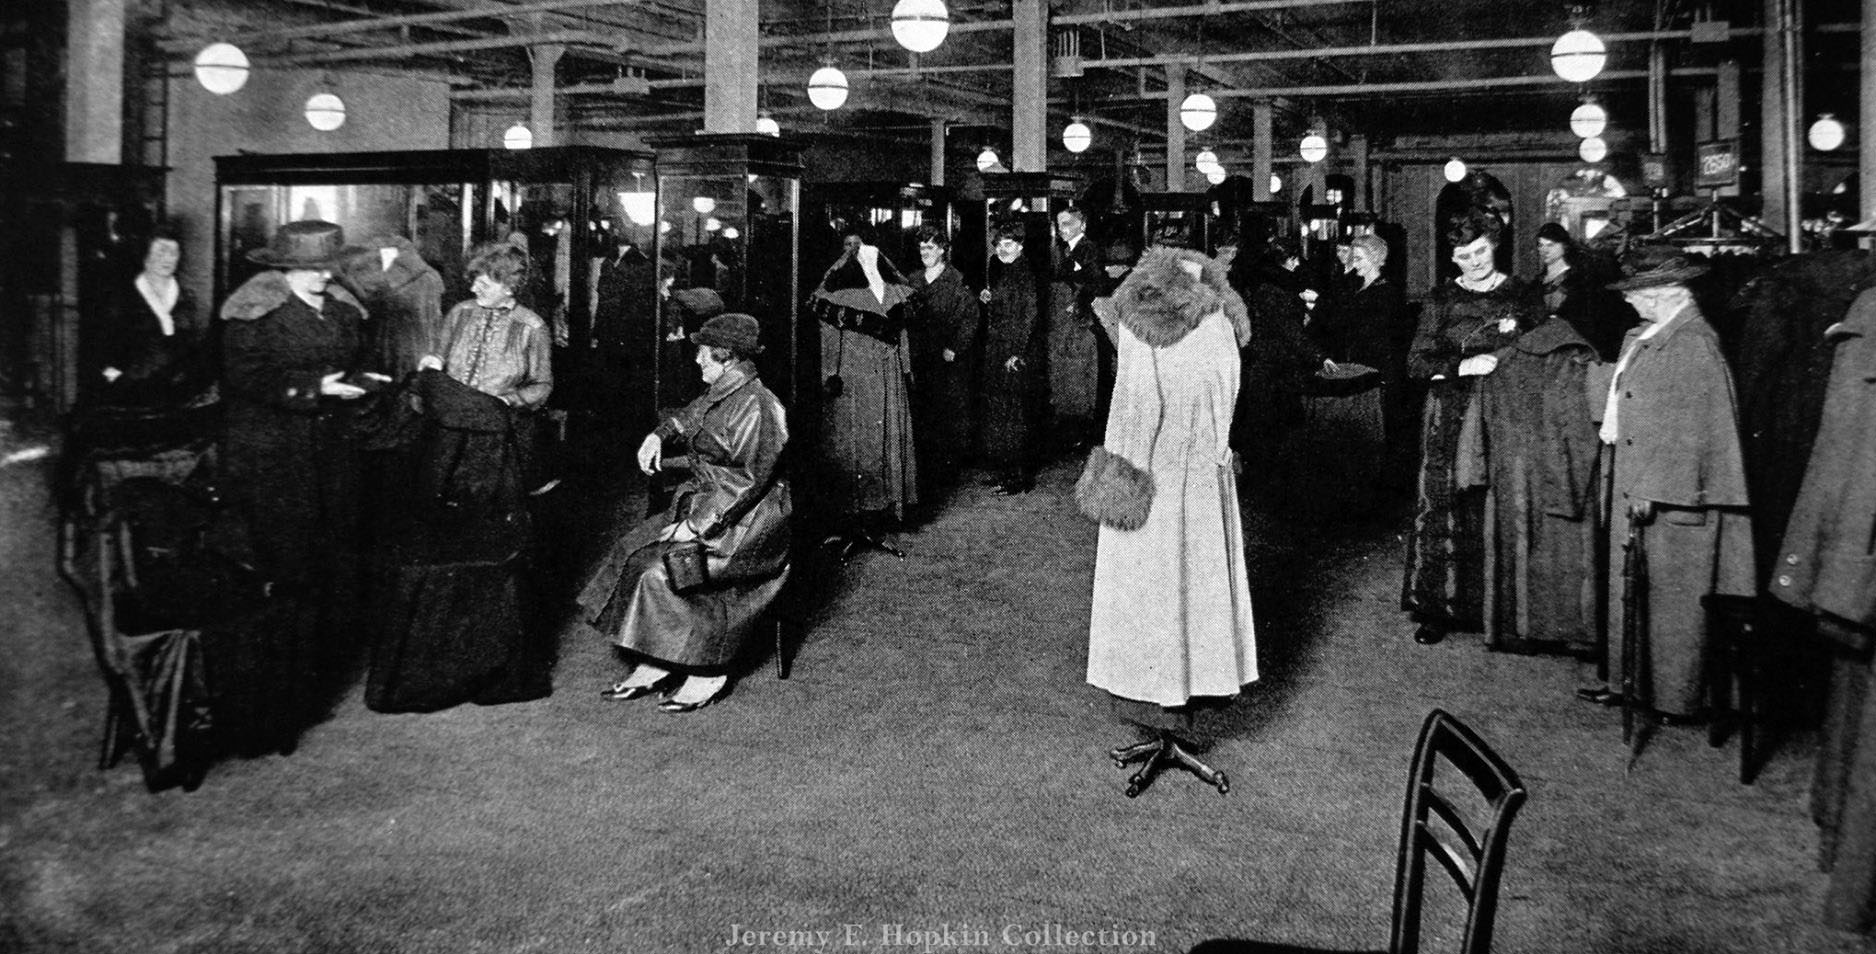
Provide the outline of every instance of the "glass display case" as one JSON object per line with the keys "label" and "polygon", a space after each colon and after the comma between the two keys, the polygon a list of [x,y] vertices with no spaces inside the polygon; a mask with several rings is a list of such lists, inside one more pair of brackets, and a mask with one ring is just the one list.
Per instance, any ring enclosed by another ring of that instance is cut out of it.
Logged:
{"label": "glass display case", "polygon": [[1139,249],[1155,244],[1171,244],[1208,254],[1212,254],[1213,203],[1204,193],[1162,192],[1141,194],[1143,235],[1139,236]]}
{"label": "glass display case", "polygon": [[[579,146],[524,150],[453,150],[295,155],[244,155],[217,158],[217,238],[215,283],[217,301],[260,269],[246,259],[285,222],[317,218],[340,224],[353,245],[384,246],[395,238],[407,239],[444,280],[443,310],[471,297],[463,268],[477,245],[504,240],[526,250],[535,266],[533,279],[515,296],[554,328],[556,388],[550,407],[589,412],[622,426],[647,427],[655,410],[653,385],[659,341],[656,220],[658,176],[650,153]],[[627,245],[639,250],[641,267],[621,267]]]}
{"label": "glass display case", "polygon": [[[668,270],[670,300],[687,300],[683,292],[708,289],[717,293],[725,310],[753,314],[760,323],[764,349],[758,363],[763,381],[787,405],[796,421],[811,420],[801,403],[814,395],[801,382],[816,379],[819,343],[811,323],[805,335],[797,322],[802,290],[799,274],[800,144],[762,134],[699,134],[655,142],[660,178],[659,226],[662,267]],[[693,358],[695,351],[681,336],[696,328],[670,324],[657,388],[660,407],[676,407],[702,390]]]}
{"label": "glass display case", "polygon": [[955,240],[958,246],[954,259],[973,287],[982,287],[984,269],[992,253],[994,231],[1006,223],[1019,223],[1025,232],[1025,255],[1042,276],[1050,266],[1050,251],[1054,238],[1053,213],[1071,205],[1080,189],[1079,179],[1050,173],[1009,172],[982,174],[982,226],[978,233],[981,248],[968,249],[972,254],[967,258],[963,234]]}
{"label": "glass display case", "polygon": [[929,225],[956,241],[960,219],[957,201],[949,188],[918,183],[869,182],[804,183],[804,216],[801,241],[805,278],[812,283],[839,256],[843,232],[857,228],[865,239],[880,248],[882,255],[907,276],[918,267],[917,232]]}

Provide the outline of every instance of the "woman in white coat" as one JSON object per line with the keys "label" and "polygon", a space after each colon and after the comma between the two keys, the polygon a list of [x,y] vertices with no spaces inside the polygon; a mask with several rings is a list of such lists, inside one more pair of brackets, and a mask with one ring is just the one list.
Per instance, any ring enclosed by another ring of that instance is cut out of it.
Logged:
{"label": "woman in white coat", "polygon": [[1087,682],[1111,694],[1120,718],[1148,730],[1148,740],[1110,753],[1119,764],[1148,760],[1128,791],[1132,796],[1165,764],[1181,764],[1225,791],[1224,779],[1190,755],[1193,700],[1229,698],[1257,677],[1251,608],[1233,461],[1228,439],[1239,385],[1239,347],[1249,339],[1248,315],[1215,263],[1196,252],[1154,247],[1111,297],[1094,305],[1117,346],[1119,370],[1103,448],[1150,475],[1151,503],[1143,523],[1129,530],[1104,522],[1099,534],[1092,604]]}

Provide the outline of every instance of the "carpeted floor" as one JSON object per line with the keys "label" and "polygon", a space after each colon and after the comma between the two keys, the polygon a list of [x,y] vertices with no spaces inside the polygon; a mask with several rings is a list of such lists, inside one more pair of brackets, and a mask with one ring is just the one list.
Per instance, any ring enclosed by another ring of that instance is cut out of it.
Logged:
{"label": "carpeted floor", "polygon": [[[1182,951],[1206,937],[1256,937],[1322,944],[1384,946],[1401,785],[1413,735],[1428,708],[1441,705],[1471,723],[1521,771],[1533,794],[1512,838],[1497,950],[1530,954],[1872,952],[1876,944],[1816,927],[1815,835],[1806,815],[1810,748],[1787,738],[1755,786],[1736,784],[1734,749],[1708,749],[1702,730],[1666,730],[1629,773],[1615,714],[1571,697],[1592,673],[1574,661],[1486,654],[1473,636],[1417,647],[1395,608],[1399,552],[1397,520],[1342,527],[1303,524],[1254,501],[1247,522],[1264,679],[1217,719],[1213,761],[1233,778],[1225,798],[1185,775],[1168,776],[1135,801],[1102,751],[1127,738],[1082,679],[1094,534],[1065,501],[1074,467],[1058,462],[1033,494],[1005,499],[968,486],[922,530],[898,538],[909,559],[867,554],[826,583],[785,682],[768,662],[717,706],[679,717],[597,694],[620,670],[604,645],[563,644],[554,696],[536,703],[401,717],[371,714],[353,693],[291,756],[221,763],[197,792],[146,793],[135,767],[94,768],[103,698],[76,601],[53,573],[53,519],[43,459],[0,468],[0,799],[0,950],[42,952],[699,952],[713,950],[880,951]],[[577,563],[585,529],[611,522],[619,506],[587,504],[556,540]],[[32,445],[40,436],[17,427],[0,437],[0,453]]]}

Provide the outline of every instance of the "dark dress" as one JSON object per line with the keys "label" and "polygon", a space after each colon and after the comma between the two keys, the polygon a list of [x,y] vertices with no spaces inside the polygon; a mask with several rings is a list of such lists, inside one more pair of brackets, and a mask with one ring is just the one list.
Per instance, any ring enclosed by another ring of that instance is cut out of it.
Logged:
{"label": "dark dress", "polygon": [[1536,324],[1536,315],[1523,282],[1508,276],[1497,287],[1485,292],[1468,291],[1452,280],[1437,287],[1422,319],[1408,357],[1408,376],[1429,383],[1422,419],[1421,456],[1414,521],[1408,536],[1402,605],[1417,621],[1474,632],[1482,628],[1485,558],[1484,491],[1459,485],[1456,468],[1460,435],[1475,388],[1475,379],[1458,375],[1458,364],[1467,358],[1496,351]]}
{"label": "dark dress", "polygon": [[[668,665],[718,671],[732,663],[747,645],[755,624],[779,593],[787,577],[792,503],[788,482],[777,469],[788,435],[783,406],[756,377],[753,364],[738,360],[702,395],[654,431],[664,440],[668,457],[672,440],[683,437],[689,444],[690,477],[677,491],[669,508],[623,535],[599,565],[578,598],[582,621],[618,646]],[[673,544],[657,540],[662,529],[687,520],[704,541],[708,583],[685,595],[674,592],[662,558]]]}
{"label": "dark dress", "polygon": [[280,272],[264,272],[251,279],[222,306],[226,417],[225,452],[230,493],[245,522],[255,564],[281,602],[286,623],[277,629],[244,631],[207,653],[219,721],[239,748],[289,747],[331,688],[323,679],[355,623],[359,480],[358,427],[366,402],[320,396],[321,378],[337,371],[359,371],[365,359],[361,312],[329,290],[319,311],[288,291]]}
{"label": "dark dress", "polygon": [[[116,289],[105,308],[85,328],[81,348],[84,356],[81,391],[91,405],[153,409],[181,407],[201,397],[213,381],[212,351],[197,314],[197,304],[186,288],[178,287],[178,297],[171,309],[173,334],[164,335],[158,316],[131,280]],[[110,367],[121,373],[108,381],[103,372]]]}
{"label": "dark dress", "polygon": [[[914,317],[912,325],[914,426],[922,456],[921,466],[935,481],[948,481],[956,472],[968,448],[971,435],[976,352],[982,315],[979,302],[955,267],[947,264],[936,280],[928,282],[921,268],[910,276]],[[946,362],[942,353],[948,349],[955,354],[954,360]]]}
{"label": "dark dress", "polygon": [[1255,475],[1275,474],[1280,457],[1279,448],[1303,418],[1302,395],[1304,384],[1321,366],[1327,355],[1305,331],[1301,284],[1293,273],[1271,265],[1259,265],[1252,270],[1244,294],[1252,329],[1249,343],[1241,350],[1242,379],[1234,425],[1234,444],[1253,459]]}
{"label": "dark dress", "polygon": [[528,491],[538,482],[532,445],[536,412],[553,390],[548,331],[540,318],[523,307],[492,309],[465,302],[450,310],[437,345],[448,369],[418,371],[413,383],[424,417],[413,469],[387,522],[374,645],[366,693],[367,706],[381,712],[434,711],[467,702],[487,705],[535,700],[551,693],[551,653],[529,610],[528,555],[532,538]]}
{"label": "dark dress", "polygon": [[[1036,276],[1027,259],[1019,256],[1012,264],[991,260],[987,273],[991,299],[985,307],[985,334],[982,372],[984,397],[983,452],[994,467],[1024,474],[1034,466],[1034,437],[1043,345],[1039,295]],[[1016,371],[1006,367],[1011,358],[1022,358],[1022,367]]]}

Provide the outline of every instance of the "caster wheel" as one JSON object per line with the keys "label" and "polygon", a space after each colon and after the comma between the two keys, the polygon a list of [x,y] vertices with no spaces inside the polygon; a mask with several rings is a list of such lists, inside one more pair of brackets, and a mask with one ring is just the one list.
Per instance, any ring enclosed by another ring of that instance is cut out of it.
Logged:
{"label": "caster wheel", "polygon": [[1133,784],[1129,784],[1125,791],[1125,796],[1131,799],[1136,798],[1140,793],[1142,789],[1138,786]]}
{"label": "caster wheel", "polygon": [[1228,795],[1230,791],[1230,786],[1228,778],[1223,773],[1219,773],[1216,784],[1217,790],[1221,796]]}
{"label": "caster wheel", "polygon": [[1115,768],[1122,769],[1126,768],[1128,763],[1122,759],[1110,757]]}

